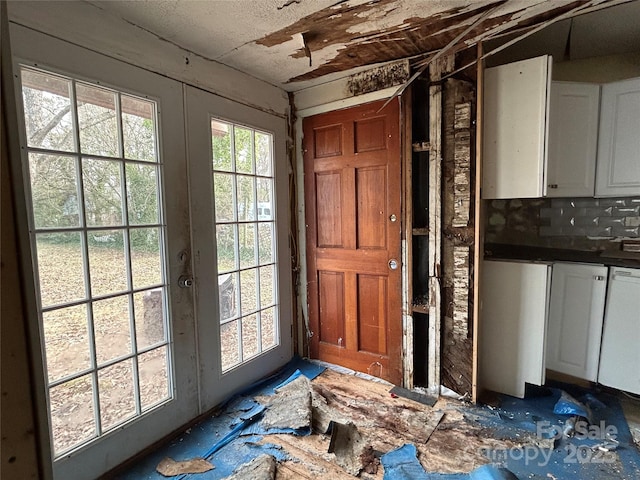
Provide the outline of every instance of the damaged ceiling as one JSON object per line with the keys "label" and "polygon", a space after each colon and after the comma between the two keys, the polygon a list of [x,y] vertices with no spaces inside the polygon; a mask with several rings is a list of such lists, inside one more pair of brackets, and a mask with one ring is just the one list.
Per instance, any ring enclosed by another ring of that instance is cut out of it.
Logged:
{"label": "damaged ceiling", "polygon": [[235,1],[151,0],[132,1],[88,0],[91,5],[193,53],[235,68],[290,91],[353,73],[362,67],[406,58],[420,60],[440,50],[471,25],[477,23],[452,50],[460,50],[473,45],[480,39],[487,39],[503,33],[537,25],[564,14],[576,15],[622,3],[629,0],[380,0],[373,1],[353,0],[239,0]]}

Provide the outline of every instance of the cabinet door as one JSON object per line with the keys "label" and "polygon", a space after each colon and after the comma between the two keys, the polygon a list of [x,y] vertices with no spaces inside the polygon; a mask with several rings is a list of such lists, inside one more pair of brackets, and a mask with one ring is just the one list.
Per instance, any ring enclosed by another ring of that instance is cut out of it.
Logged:
{"label": "cabinet door", "polygon": [[596,196],[625,196],[640,195],[640,78],[603,85],[602,90],[599,142],[597,159]]}
{"label": "cabinet door", "polygon": [[606,290],[607,267],[596,265],[564,264],[554,264],[552,277],[547,339],[546,368],[594,382],[597,377]]}
{"label": "cabinet door", "polygon": [[598,381],[604,385],[635,393],[640,395],[640,269],[612,268],[610,275],[600,361]]}
{"label": "cabinet door", "polygon": [[548,94],[551,71],[551,56],[544,56],[486,69],[484,80],[483,129],[483,177],[482,196],[487,199],[506,198],[538,198],[545,194],[544,172],[546,160],[546,145]]}
{"label": "cabinet door", "polygon": [[600,86],[595,84],[564,82],[551,82],[551,89],[549,132],[549,150],[547,170],[547,197],[593,197],[594,191],[597,145]]}
{"label": "cabinet door", "polygon": [[480,376],[482,388],[522,398],[525,393],[525,383],[541,385],[545,382],[544,350],[550,268],[547,264],[532,264],[516,262],[488,261],[483,264],[482,312],[479,336],[480,348]]}

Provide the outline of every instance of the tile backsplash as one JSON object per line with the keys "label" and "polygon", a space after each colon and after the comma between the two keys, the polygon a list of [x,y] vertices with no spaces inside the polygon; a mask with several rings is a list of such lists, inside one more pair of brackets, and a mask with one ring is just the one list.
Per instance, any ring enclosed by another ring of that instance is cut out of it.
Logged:
{"label": "tile backsplash", "polygon": [[580,250],[608,250],[619,249],[619,242],[624,239],[640,239],[640,197],[628,197],[626,198],[578,198],[487,200],[485,206],[486,217],[485,242],[575,249]]}
{"label": "tile backsplash", "polygon": [[640,237],[640,198],[589,198],[571,199],[563,198],[561,199],[552,199],[549,208],[540,208],[540,217],[543,221],[548,219],[549,225],[541,225],[539,231],[540,236],[584,236],[609,239],[617,237],[636,238]]}

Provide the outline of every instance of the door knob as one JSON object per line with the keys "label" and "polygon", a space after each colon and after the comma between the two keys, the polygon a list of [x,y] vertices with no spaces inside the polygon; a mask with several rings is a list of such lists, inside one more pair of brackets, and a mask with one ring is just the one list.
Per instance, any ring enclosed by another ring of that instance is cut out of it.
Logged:
{"label": "door knob", "polygon": [[398,261],[395,259],[390,259],[388,263],[390,269],[392,270],[396,270],[398,267]]}
{"label": "door knob", "polygon": [[397,218],[395,214],[391,214],[389,218],[391,222],[396,222]]}
{"label": "door knob", "polygon": [[193,281],[192,277],[185,275],[183,275],[178,278],[178,283],[179,287],[184,288],[189,288],[193,286]]}

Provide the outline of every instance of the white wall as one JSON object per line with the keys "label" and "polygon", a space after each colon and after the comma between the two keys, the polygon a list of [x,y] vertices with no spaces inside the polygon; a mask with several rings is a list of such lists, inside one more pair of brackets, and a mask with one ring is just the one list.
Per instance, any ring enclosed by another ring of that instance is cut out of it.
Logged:
{"label": "white wall", "polygon": [[289,109],[288,96],[284,90],[244,73],[188,51],[143,29],[114,16],[87,2],[73,1],[66,2],[48,1],[10,1],[8,10],[10,22],[28,27],[95,51],[206,90],[234,101],[284,117]]}
{"label": "white wall", "polygon": [[594,83],[607,83],[636,77],[640,77],[640,51],[637,52],[606,56],[595,57],[572,61],[555,63],[553,66],[553,71],[552,75],[554,80],[565,81],[574,81]]}

